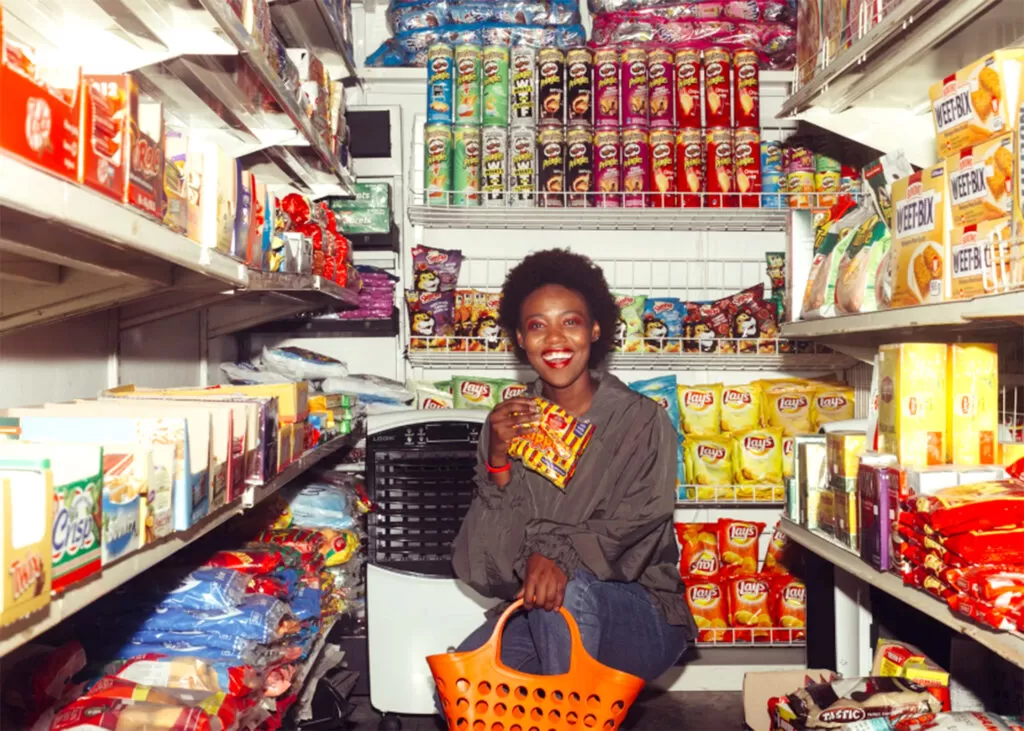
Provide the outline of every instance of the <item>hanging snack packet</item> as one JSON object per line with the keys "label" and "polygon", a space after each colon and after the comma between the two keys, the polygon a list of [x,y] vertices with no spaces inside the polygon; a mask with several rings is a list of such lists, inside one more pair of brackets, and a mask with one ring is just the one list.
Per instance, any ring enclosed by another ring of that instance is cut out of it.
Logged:
{"label": "hanging snack packet", "polygon": [[521,460],[527,468],[544,476],[560,489],[564,489],[575,472],[577,465],[593,434],[593,426],[571,415],[563,409],[554,404],[538,398],[537,402],[541,413],[534,428],[514,438],[509,448],[509,456]]}
{"label": "hanging snack packet", "polygon": [[795,476],[795,437],[791,436],[783,436],[783,458],[782,467],[784,480],[790,479]]}
{"label": "hanging snack packet", "polygon": [[[685,443],[688,465],[687,477],[690,484],[700,487],[731,487],[733,483],[732,455],[733,441],[731,435],[709,435],[705,436],[688,436]],[[720,493],[716,489],[705,491],[698,489],[696,499],[712,499]]]}
{"label": "hanging snack packet", "polygon": [[419,410],[430,410],[454,408],[454,402],[453,395],[449,392],[421,385],[416,387],[415,391],[416,395],[416,408]]}
{"label": "hanging snack packet", "polygon": [[723,387],[721,399],[721,432],[740,432],[759,427],[761,423],[761,415],[762,401],[761,388],[755,383],[746,385],[728,386]]}
{"label": "hanging snack packet", "polygon": [[[734,628],[734,637],[737,642],[769,642],[771,634],[769,630],[773,625],[770,609],[771,584],[768,579],[758,575],[736,577],[728,581],[729,625]],[[765,628],[753,630],[737,628]]]}
{"label": "hanging snack packet", "polygon": [[832,386],[824,385],[815,390],[811,402],[810,417],[814,431],[818,431],[824,424],[853,419],[855,415],[854,392],[852,388],[844,386]]}
{"label": "hanging snack packet", "polygon": [[665,409],[675,429],[679,432],[680,426],[680,417],[679,404],[676,394],[677,387],[675,374],[630,383],[629,388],[655,401]]}
{"label": "hanging snack packet", "polygon": [[472,298],[472,306],[471,323],[467,334],[471,338],[468,342],[468,351],[473,352],[507,352],[510,344],[508,339],[498,323],[499,312],[501,297],[500,293],[476,292]]}
{"label": "hanging snack packet", "polygon": [[499,395],[502,384],[498,379],[492,379],[471,377],[456,376],[452,377],[453,400],[453,407],[457,409],[481,409],[492,410],[499,402]]}
{"label": "hanging snack packet", "polygon": [[728,607],[727,598],[721,585],[716,580],[709,579],[686,582],[686,599],[698,631],[697,641],[702,642],[732,642],[732,634],[728,629]]}
{"label": "hanging snack packet", "polygon": [[766,274],[769,279],[771,289],[773,294],[778,291],[786,290],[786,274],[785,270],[786,258],[786,252],[780,251],[778,252],[766,252]]}
{"label": "hanging snack packet", "polygon": [[789,575],[780,575],[774,579],[772,590],[773,595],[771,604],[772,624],[778,627],[786,628],[786,632],[775,631],[773,640],[785,642],[804,640],[806,636],[807,610],[806,598],[807,592],[805,584]]}
{"label": "hanging snack packet", "polygon": [[813,433],[813,424],[811,418],[811,401],[815,391],[813,386],[782,383],[769,386],[763,390],[764,400],[765,420],[769,426],[783,428],[784,435],[792,436]]}
{"label": "hanging snack packet", "polygon": [[410,348],[417,350],[434,349],[444,350],[451,346],[451,339],[454,334],[454,295],[449,292],[424,292],[406,291],[406,298],[410,328]]}
{"label": "hanging snack packet", "polygon": [[461,251],[455,250],[434,249],[422,246],[417,246],[412,249],[413,259],[413,287],[416,291],[430,293],[454,291],[459,277],[463,258]]}
{"label": "hanging snack packet", "polygon": [[675,298],[648,298],[645,304],[643,316],[643,331],[645,348],[646,352],[682,352],[683,319],[685,309],[682,302]]}
{"label": "hanging snack packet", "polygon": [[643,316],[646,300],[645,296],[620,295],[616,297],[619,313],[614,340],[614,348],[616,352],[640,352],[643,347]]}
{"label": "hanging snack packet", "polygon": [[718,551],[717,524],[713,523],[676,523],[675,527],[680,547],[680,572],[685,581],[687,577],[715,577],[719,573],[720,563]]}
{"label": "hanging snack packet", "polygon": [[784,563],[785,555],[790,543],[788,538],[785,533],[781,530],[781,526],[778,522],[773,530],[764,561],[764,570],[775,573],[785,573],[787,569]]}
{"label": "hanging snack packet", "polygon": [[704,386],[690,386],[680,385],[677,390],[678,404],[682,429],[681,433],[687,436],[703,436],[719,434],[722,418],[722,398],[723,388],[722,384],[712,384]]}
{"label": "hanging snack packet", "polygon": [[738,485],[782,485],[782,430],[778,428],[766,428],[764,429],[753,429],[735,436],[735,445],[733,449],[735,479]]}
{"label": "hanging snack packet", "polygon": [[718,542],[723,571],[729,575],[751,575],[757,572],[759,547],[759,538],[765,527],[764,523],[723,518],[718,521]]}

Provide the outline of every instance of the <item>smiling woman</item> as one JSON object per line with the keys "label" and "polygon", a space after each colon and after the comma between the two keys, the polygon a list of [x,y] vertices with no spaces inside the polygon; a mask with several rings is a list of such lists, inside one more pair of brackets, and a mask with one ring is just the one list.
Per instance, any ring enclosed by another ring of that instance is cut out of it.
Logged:
{"label": "smiling woman", "polygon": [[[556,610],[563,605],[577,620],[585,649],[601,663],[652,681],[675,663],[696,629],[683,599],[673,525],[677,447],[675,432],[663,410],[653,401],[631,391],[612,375],[597,371],[612,347],[618,311],[601,269],[587,258],[561,249],[533,253],[510,272],[504,286],[499,322],[514,338],[516,353],[539,375],[526,396],[504,402],[492,410],[478,448],[477,492],[455,544],[453,562],[457,575],[482,594],[507,600],[522,597],[527,610],[506,623],[501,662],[512,668],[535,674],[561,674],[568,670],[570,640],[567,627]],[[594,427],[592,439],[564,490],[508,458],[510,442],[538,419],[537,397],[542,397]],[[496,616],[463,642],[462,652],[480,647],[492,633]]]}

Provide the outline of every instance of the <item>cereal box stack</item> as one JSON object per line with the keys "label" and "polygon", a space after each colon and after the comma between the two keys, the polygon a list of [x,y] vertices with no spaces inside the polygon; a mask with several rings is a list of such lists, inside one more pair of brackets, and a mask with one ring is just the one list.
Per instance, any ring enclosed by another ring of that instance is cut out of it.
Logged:
{"label": "cereal box stack", "polygon": [[720,518],[717,523],[676,523],[676,531],[681,550],[680,571],[686,587],[686,598],[698,628],[697,643],[722,644],[761,642],[785,643],[804,639],[806,623],[806,586],[789,573],[785,563],[789,539],[775,526],[764,559],[760,560],[759,540],[765,527],[763,523]]}

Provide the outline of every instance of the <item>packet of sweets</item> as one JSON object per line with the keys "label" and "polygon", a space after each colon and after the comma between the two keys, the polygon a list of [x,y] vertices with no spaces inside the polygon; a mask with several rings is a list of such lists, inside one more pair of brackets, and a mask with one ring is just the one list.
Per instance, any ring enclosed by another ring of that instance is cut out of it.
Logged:
{"label": "packet of sweets", "polygon": [[541,412],[534,427],[513,439],[509,449],[509,456],[521,460],[526,467],[544,476],[560,489],[564,489],[575,472],[579,460],[593,435],[594,427],[573,416],[558,406],[538,397],[536,401]]}

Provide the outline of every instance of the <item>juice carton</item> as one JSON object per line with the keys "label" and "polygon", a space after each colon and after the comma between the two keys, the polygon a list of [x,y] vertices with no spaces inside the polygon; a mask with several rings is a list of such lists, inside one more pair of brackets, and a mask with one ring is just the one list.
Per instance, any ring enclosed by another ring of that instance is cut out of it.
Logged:
{"label": "juice carton", "polygon": [[947,434],[947,348],[945,344],[921,343],[884,344],[879,351],[879,388],[881,399],[879,406],[879,451],[895,455],[903,467],[921,467],[945,463]]}
{"label": "juice carton", "polygon": [[892,186],[893,219],[892,224],[892,254],[893,262],[892,307],[902,307],[939,302],[949,298],[951,289],[948,243],[951,225],[946,165],[940,164],[898,180]]}
{"label": "juice carton", "polygon": [[38,444],[20,441],[0,443],[0,460],[24,458],[50,461],[53,489],[52,553],[52,590],[57,593],[97,572],[101,566],[101,548],[103,457],[102,448],[97,445],[53,444]]}
{"label": "juice carton", "polygon": [[998,347],[993,343],[957,343],[949,346],[947,359],[948,407],[949,434],[947,460],[954,465],[991,465],[997,463],[999,426]]}
{"label": "juice carton", "polygon": [[1009,216],[966,226],[953,228],[950,233],[951,295],[953,299],[966,299],[1007,290],[1011,287],[1010,266],[1012,254],[1009,243],[1013,235],[1013,222]]}
{"label": "juice carton", "polygon": [[966,226],[1011,215],[1018,185],[1018,163],[1015,153],[1015,137],[1012,131],[997,137],[963,148],[957,153],[946,159],[950,190],[950,202],[952,221],[956,226]]}
{"label": "juice carton", "polygon": [[50,530],[53,504],[52,479],[49,461],[20,457],[16,459],[0,458],[0,563],[3,574],[3,589],[0,595],[0,625],[7,625],[43,608],[49,603],[52,583],[52,563],[50,549]]}
{"label": "juice carton", "polygon": [[941,159],[950,156],[962,149],[1014,129],[1017,123],[1022,87],[1022,65],[1024,61],[1024,49],[1006,49],[995,51],[931,86],[929,93],[932,105],[938,155]]}

